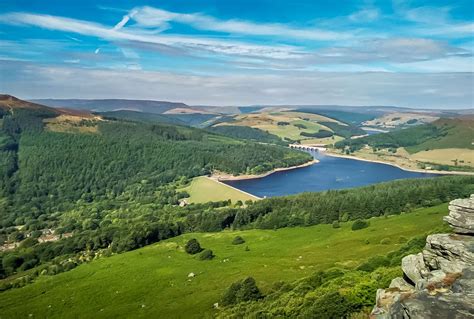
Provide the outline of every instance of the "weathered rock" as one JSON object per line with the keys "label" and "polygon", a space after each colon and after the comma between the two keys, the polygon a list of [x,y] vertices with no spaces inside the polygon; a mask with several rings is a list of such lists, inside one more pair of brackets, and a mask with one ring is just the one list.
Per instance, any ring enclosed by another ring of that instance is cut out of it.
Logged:
{"label": "weathered rock", "polygon": [[474,237],[470,236],[453,234],[435,234],[427,237],[425,250],[423,252],[423,259],[430,269],[435,270],[439,269],[446,273],[452,273],[461,272],[462,270],[470,265],[474,264]]}
{"label": "weathered rock", "polygon": [[450,213],[446,220],[454,230],[455,234],[437,234],[428,236],[425,248],[422,253],[407,256],[402,259],[402,268],[405,278],[395,278],[388,289],[378,289],[376,299],[376,304],[370,317],[379,319],[444,318],[462,319],[467,318],[474,318],[474,194],[468,199],[461,199],[452,201],[449,207]]}
{"label": "weathered rock", "polygon": [[414,290],[414,286],[407,282],[407,281],[400,277],[398,277],[394,279],[390,282],[389,288],[396,288],[400,290],[401,291],[412,291]]}
{"label": "weathered rock", "polygon": [[450,202],[449,209],[449,215],[444,217],[444,220],[453,228],[454,232],[461,234],[474,234],[474,196],[470,195],[472,196],[468,199],[457,199]]}
{"label": "weathered rock", "polygon": [[402,259],[402,269],[404,273],[413,284],[416,284],[416,282],[424,278],[428,275],[429,271],[424,262],[423,255],[424,254],[420,253],[416,255],[408,255]]}

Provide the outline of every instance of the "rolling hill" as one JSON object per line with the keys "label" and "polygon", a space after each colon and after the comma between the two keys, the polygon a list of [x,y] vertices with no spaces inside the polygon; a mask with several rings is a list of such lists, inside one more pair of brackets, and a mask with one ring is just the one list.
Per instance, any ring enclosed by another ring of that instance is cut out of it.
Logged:
{"label": "rolling hill", "polygon": [[424,124],[413,127],[356,139],[347,139],[335,144],[336,148],[355,155],[371,159],[379,158],[413,168],[429,168],[443,170],[472,170],[474,166],[474,116],[467,115],[450,118],[441,118],[429,124]]}
{"label": "rolling hill", "polygon": [[190,108],[186,104],[177,102],[146,100],[109,99],[37,99],[31,101],[33,102],[51,107],[60,108],[70,108],[80,110],[87,110],[97,112],[105,112],[121,110],[138,111],[148,113],[160,114],[172,109],[179,108]]}
{"label": "rolling hill", "polygon": [[290,143],[299,143],[309,145],[321,145],[332,144],[346,137],[366,134],[365,131],[353,125],[328,117],[312,112],[279,111],[267,112],[259,112],[237,115],[226,121],[220,122],[214,125],[215,128],[230,126],[236,127],[238,126],[249,127],[273,134]]}

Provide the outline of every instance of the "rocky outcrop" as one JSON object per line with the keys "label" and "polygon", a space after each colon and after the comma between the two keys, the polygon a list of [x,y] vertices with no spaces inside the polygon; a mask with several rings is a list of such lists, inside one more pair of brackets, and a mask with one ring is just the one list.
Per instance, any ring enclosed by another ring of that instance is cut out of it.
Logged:
{"label": "rocky outcrop", "polygon": [[449,215],[443,219],[453,228],[454,234],[436,234],[427,236],[425,249],[419,254],[406,256],[402,260],[402,269],[405,277],[394,278],[388,289],[378,289],[376,297],[376,303],[370,318],[384,319],[433,318],[452,318],[457,319],[474,318],[474,194],[468,199],[459,199],[451,201],[449,207]]}
{"label": "rocky outcrop", "polygon": [[457,199],[450,202],[449,209],[450,212],[448,216],[444,217],[444,220],[448,222],[455,232],[461,234],[467,234],[474,235],[474,195],[471,195],[471,199]]}

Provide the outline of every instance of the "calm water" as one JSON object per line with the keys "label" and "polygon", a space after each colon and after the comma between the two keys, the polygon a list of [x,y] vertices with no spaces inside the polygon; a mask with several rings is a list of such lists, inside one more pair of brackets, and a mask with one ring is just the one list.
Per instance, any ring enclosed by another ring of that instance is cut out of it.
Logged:
{"label": "calm water", "polygon": [[410,172],[388,165],[343,158],[331,157],[319,152],[315,152],[311,154],[321,162],[307,167],[287,171],[277,172],[266,177],[258,179],[234,181],[226,181],[225,183],[260,197],[268,196],[267,197],[287,195],[310,191],[314,192],[332,189],[341,189],[361,186],[398,179],[411,178],[423,178],[439,176],[434,174]]}
{"label": "calm water", "polygon": [[365,132],[369,135],[370,135],[378,134],[383,133],[377,130],[364,129]]}

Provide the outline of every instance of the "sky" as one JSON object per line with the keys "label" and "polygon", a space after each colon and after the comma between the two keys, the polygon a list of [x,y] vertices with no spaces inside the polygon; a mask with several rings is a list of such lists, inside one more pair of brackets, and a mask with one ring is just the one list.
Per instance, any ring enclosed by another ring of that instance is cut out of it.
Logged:
{"label": "sky", "polygon": [[108,1],[0,0],[0,91],[23,98],[118,98],[178,101],[194,105],[367,105],[388,105],[405,107],[457,109],[474,108],[474,0],[442,1],[393,0],[389,1],[241,0],[237,1],[217,0]]}

